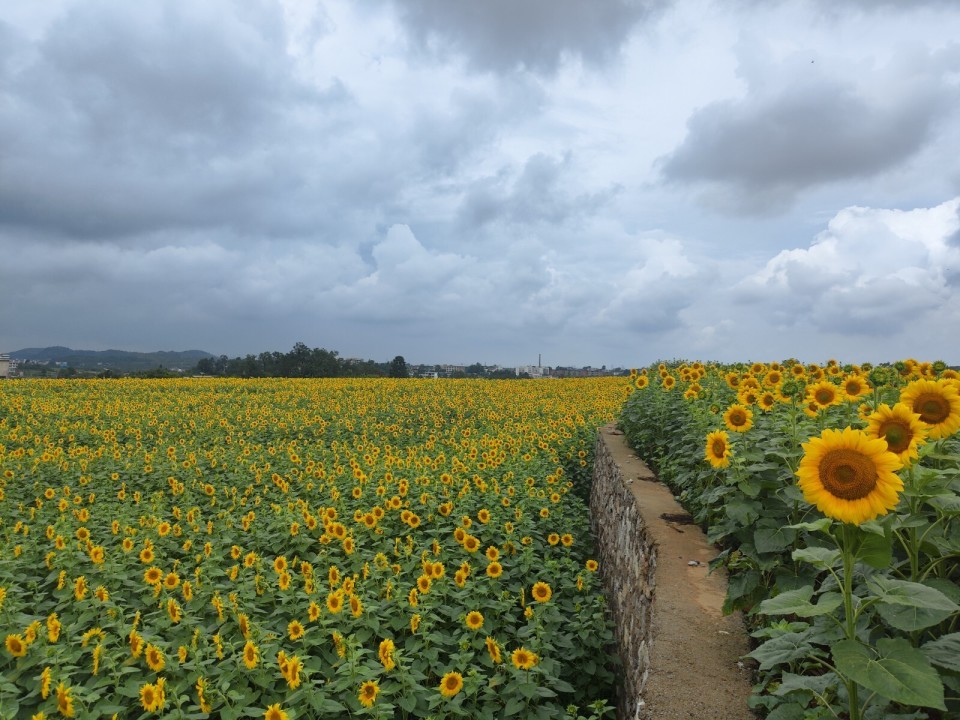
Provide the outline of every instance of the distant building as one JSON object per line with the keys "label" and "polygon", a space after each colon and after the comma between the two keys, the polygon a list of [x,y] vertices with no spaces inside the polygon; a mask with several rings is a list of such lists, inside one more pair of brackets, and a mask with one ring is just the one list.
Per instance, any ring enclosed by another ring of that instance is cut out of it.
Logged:
{"label": "distant building", "polygon": [[5,354],[0,354],[0,379],[5,379],[9,377],[10,373],[10,359],[9,355]]}

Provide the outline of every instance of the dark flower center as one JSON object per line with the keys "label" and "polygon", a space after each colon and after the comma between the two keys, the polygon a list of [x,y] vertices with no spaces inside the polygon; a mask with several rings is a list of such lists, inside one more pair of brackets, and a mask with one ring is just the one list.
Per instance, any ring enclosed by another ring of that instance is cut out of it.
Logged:
{"label": "dark flower center", "polygon": [[828,451],[821,460],[818,469],[820,478],[824,488],[834,496],[844,500],[856,500],[868,496],[877,485],[877,470],[872,460],[867,456],[847,447]]}

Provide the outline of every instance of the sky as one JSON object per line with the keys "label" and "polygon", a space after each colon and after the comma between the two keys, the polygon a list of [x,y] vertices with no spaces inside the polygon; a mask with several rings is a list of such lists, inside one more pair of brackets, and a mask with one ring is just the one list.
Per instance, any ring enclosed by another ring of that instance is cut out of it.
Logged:
{"label": "sky", "polygon": [[883,362],[909,357],[960,364],[960,7],[956,0],[489,0],[137,0],[46,0],[0,4],[0,352],[53,345],[95,350],[203,350],[232,357],[292,348],[296,341],[359,358],[427,363],[632,367],[660,360]]}

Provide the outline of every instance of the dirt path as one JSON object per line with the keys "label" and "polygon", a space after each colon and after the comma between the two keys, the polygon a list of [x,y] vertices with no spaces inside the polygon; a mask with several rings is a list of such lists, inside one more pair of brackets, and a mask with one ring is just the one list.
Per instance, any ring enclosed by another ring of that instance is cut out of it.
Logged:
{"label": "dirt path", "polygon": [[628,446],[623,436],[611,426],[601,429],[606,444],[635,500],[646,527],[657,547],[652,627],[653,639],[650,655],[650,673],[644,694],[644,706],[637,716],[657,720],[756,720],[747,705],[751,687],[749,670],[741,668],[740,658],[750,650],[740,614],[724,616],[722,610],[726,589],[726,575],[721,570],[708,574],[708,562],[717,554],[701,530],[685,519],[690,517],[666,488]]}

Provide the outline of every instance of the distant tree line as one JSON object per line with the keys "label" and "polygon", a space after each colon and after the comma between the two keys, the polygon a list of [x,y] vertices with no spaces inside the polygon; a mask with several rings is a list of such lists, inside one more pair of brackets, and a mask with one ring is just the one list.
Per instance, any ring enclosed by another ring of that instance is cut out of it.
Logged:
{"label": "distant tree line", "polygon": [[225,355],[201,359],[194,368],[196,373],[211,376],[252,378],[259,377],[319,378],[324,377],[408,377],[407,363],[402,356],[397,356],[389,363],[380,363],[370,360],[343,359],[337,351],[320,348],[311,348],[299,341],[289,352],[283,353],[276,351],[231,358]]}

